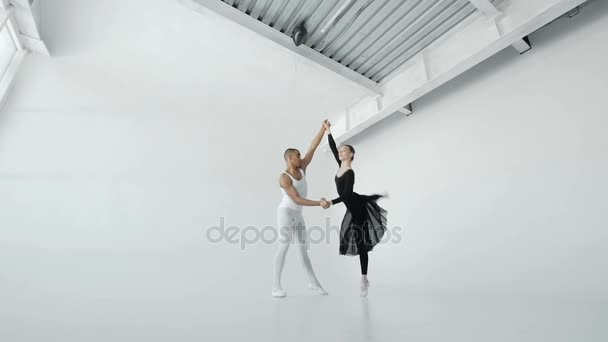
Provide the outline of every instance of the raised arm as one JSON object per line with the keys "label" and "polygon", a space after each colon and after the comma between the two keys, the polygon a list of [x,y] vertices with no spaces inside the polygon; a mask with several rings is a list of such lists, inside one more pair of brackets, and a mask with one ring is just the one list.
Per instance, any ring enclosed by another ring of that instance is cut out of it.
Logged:
{"label": "raised arm", "polygon": [[335,141],[331,133],[331,128],[330,130],[331,125],[329,121],[325,119],[324,124],[325,129],[328,134],[328,143],[331,150],[339,166],[340,164],[341,166],[341,162],[339,158],[339,155]]}
{"label": "raised arm", "polygon": [[328,143],[331,150],[339,166],[340,164],[341,166],[341,162],[339,158],[339,153],[334,139],[333,138],[332,134],[330,133],[328,136]]}
{"label": "raised arm", "polygon": [[281,175],[279,180],[281,188],[285,190],[288,195],[296,204],[304,206],[320,206],[322,202],[318,201],[314,201],[306,199],[301,197],[297,191],[293,186],[293,182],[289,176],[283,173]]}
{"label": "raised arm", "polygon": [[353,194],[354,180],[355,180],[354,176],[354,172],[352,170],[349,170],[341,176],[344,177],[344,189],[340,195],[340,196],[330,201],[332,205],[342,202],[346,201],[347,202],[352,198]]}
{"label": "raised arm", "polygon": [[311,162],[313,158],[314,154],[320,143],[322,139],[325,132],[325,128],[323,125],[320,130],[315,137],[311,143],[311,144],[302,161],[302,169],[306,170],[306,168]]}

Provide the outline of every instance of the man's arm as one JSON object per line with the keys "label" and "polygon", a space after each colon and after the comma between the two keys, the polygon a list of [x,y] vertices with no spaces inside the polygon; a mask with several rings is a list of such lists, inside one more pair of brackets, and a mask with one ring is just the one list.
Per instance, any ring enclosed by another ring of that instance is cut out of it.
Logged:
{"label": "man's arm", "polygon": [[288,195],[296,204],[304,206],[320,206],[322,202],[318,201],[314,201],[302,198],[294,187],[291,179],[289,176],[283,173],[280,177],[280,186],[285,190]]}
{"label": "man's arm", "polygon": [[325,131],[325,127],[323,124],[322,127],[313,140],[307,152],[302,161],[302,167],[305,171],[307,169],[306,168],[310,163],[311,162],[315,152],[324,136]]}

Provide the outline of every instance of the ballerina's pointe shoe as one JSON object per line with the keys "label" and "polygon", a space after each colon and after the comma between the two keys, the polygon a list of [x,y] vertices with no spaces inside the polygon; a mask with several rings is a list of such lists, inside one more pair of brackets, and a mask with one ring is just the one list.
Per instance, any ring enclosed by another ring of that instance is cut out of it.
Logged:
{"label": "ballerina's pointe shoe", "polygon": [[318,294],[323,295],[328,295],[328,292],[321,287],[320,285],[310,284],[309,285],[309,289]]}
{"label": "ballerina's pointe shoe", "polygon": [[287,295],[286,291],[285,291],[281,289],[276,289],[272,291],[272,296],[276,298],[282,298],[286,296]]}
{"label": "ballerina's pointe shoe", "polygon": [[366,282],[362,282],[361,287],[361,292],[360,296],[363,297],[367,297],[369,285],[369,281],[364,281]]}

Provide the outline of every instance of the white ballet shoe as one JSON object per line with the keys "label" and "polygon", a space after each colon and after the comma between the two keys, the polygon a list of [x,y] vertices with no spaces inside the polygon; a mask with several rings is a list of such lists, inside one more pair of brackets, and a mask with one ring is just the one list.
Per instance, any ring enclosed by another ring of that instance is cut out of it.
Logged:
{"label": "white ballet shoe", "polygon": [[272,296],[276,298],[282,298],[287,296],[287,292],[281,289],[276,289],[272,291]]}
{"label": "white ballet shoe", "polygon": [[365,282],[362,282],[361,287],[361,292],[360,296],[363,297],[367,297],[369,285],[369,281],[366,280]]}
{"label": "white ballet shoe", "polygon": [[323,295],[328,295],[328,292],[321,287],[320,285],[310,284],[309,285],[309,289],[318,294]]}

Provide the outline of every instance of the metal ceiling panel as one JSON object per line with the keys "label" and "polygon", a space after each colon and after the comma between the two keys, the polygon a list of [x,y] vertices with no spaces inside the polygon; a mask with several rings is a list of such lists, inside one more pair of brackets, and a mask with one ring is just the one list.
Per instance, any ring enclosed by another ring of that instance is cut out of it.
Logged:
{"label": "metal ceiling panel", "polygon": [[292,31],[297,24],[304,23],[309,33],[306,45],[329,58],[376,82],[380,82],[418,53],[448,32],[477,10],[468,0],[218,0],[223,2],[288,36],[292,36]]}

